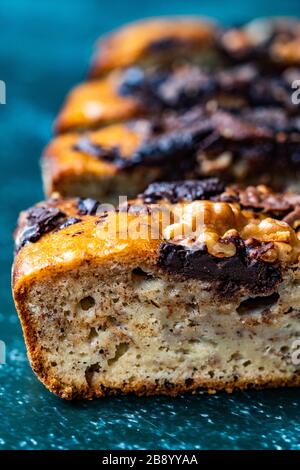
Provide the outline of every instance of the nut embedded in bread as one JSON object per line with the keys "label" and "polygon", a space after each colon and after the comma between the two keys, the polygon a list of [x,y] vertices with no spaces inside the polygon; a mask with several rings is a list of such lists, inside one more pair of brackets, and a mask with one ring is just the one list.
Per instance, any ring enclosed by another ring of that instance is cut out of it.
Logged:
{"label": "nut embedded in bread", "polygon": [[292,361],[293,345],[300,333],[300,301],[299,268],[300,242],[298,237],[300,196],[292,193],[276,194],[262,186],[243,189],[236,186],[225,187],[219,180],[212,179],[177,183],[154,183],[140,197],[115,211],[91,199],[72,200],[52,199],[40,204],[21,216],[16,238],[16,256],[13,274],[14,297],[22,324],[32,366],[38,376],[49,389],[66,399],[99,397],[108,393],[171,394],[202,388],[211,390],[256,387],[296,386],[300,384],[299,367]]}

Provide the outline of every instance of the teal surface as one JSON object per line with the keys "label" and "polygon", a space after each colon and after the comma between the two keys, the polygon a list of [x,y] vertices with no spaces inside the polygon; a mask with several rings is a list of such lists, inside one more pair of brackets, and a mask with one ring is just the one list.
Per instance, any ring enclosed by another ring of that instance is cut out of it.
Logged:
{"label": "teal surface", "polygon": [[0,340],[5,341],[7,348],[7,363],[0,366],[0,449],[254,449],[300,449],[299,390],[284,390],[213,395],[181,396],[175,399],[161,398],[113,398],[84,403],[66,403],[47,392],[34,375],[29,367],[18,320],[11,297],[10,286],[10,272],[12,260],[12,245],[11,236],[18,212],[42,198],[42,193],[38,161],[42,148],[50,136],[52,122],[64,96],[71,86],[82,79],[87,68],[93,42],[99,34],[123,23],[144,16],[177,13],[196,13],[215,17],[227,23],[238,22],[259,15],[282,14],[298,15],[300,11],[300,1],[211,1],[134,1],[120,2],[88,0],[44,0],[40,2],[25,0],[0,0],[0,78],[7,84],[7,105],[0,105],[0,196],[1,200],[0,247],[1,276],[0,307]]}

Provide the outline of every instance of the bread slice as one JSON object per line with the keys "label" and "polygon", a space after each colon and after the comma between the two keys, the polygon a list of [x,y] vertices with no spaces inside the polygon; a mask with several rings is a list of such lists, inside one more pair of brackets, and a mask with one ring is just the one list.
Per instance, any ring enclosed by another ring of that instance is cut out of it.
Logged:
{"label": "bread slice", "polygon": [[65,399],[102,397],[107,394],[134,392],[139,395],[165,394],[170,395],[204,388],[210,391],[287,386],[298,386],[300,382],[299,367],[293,357],[300,333],[300,273],[299,266],[300,244],[297,232],[300,222],[300,196],[296,194],[275,194],[263,186],[242,189],[235,186],[225,188],[217,179],[210,180],[152,184],[138,199],[118,208],[103,206],[91,199],[49,199],[21,215],[16,236],[16,256],[13,271],[13,292],[33,369],[48,389]]}

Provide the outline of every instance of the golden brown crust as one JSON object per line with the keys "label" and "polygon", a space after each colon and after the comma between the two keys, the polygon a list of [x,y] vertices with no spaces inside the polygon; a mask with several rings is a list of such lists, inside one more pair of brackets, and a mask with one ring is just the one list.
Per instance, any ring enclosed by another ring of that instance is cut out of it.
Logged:
{"label": "golden brown crust", "polygon": [[[69,270],[74,269],[83,263],[87,263],[98,258],[99,263],[107,262],[109,263],[124,259],[128,262],[148,259],[152,257],[154,260],[159,240],[142,239],[134,240],[129,238],[124,242],[120,236],[120,229],[115,233],[111,228],[118,227],[122,217],[117,213],[112,213],[103,219],[103,223],[99,223],[100,218],[96,215],[80,215],[81,221],[62,230],[54,230],[44,235],[35,243],[28,243],[20,250],[16,257],[13,272],[13,288],[18,290],[19,281],[22,285],[32,281],[37,276],[52,275],[63,270]],[[59,198],[40,204],[44,207],[59,208],[69,217],[78,216],[78,200],[64,200]],[[27,213],[23,213],[20,218],[19,226],[16,232],[17,237],[24,227],[24,221]],[[136,218],[128,215],[128,222]]]}
{"label": "golden brown crust", "polygon": [[[62,135],[55,138],[47,147],[44,152],[42,160],[42,164],[45,181],[45,191],[48,196],[55,192],[65,195],[66,180],[84,180],[90,177],[94,180],[99,179],[99,184],[105,185],[105,179],[115,177],[118,172],[118,168],[116,164],[93,156],[76,148],[76,146],[82,138],[87,139],[94,145],[100,145],[105,154],[106,149],[118,148],[124,157],[132,155],[141,141],[142,137],[136,130],[123,124],[115,124],[99,130],[87,132],[83,134],[75,133]],[[80,192],[76,195],[81,195]]]}
{"label": "golden brown crust", "polygon": [[126,395],[132,393],[138,396],[149,396],[162,395],[174,397],[180,394],[189,392],[196,393],[204,390],[211,394],[224,389],[228,394],[238,390],[275,388],[286,387],[300,387],[300,378],[297,374],[293,378],[277,380],[271,377],[265,377],[260,379],[254,378],[252,382],[248,380],[239,379],[222,383],[217,380],[198,380],[194,379],[190,385],[184,381],[181,383],[161,385],[150,383],[146,381],[135,382],[128,384],[124,384],[120,389],[103,386],[100,390],[98,388],[85,390],[72,389],[72,387],[64,387],[56,381],[49,378],[45,379],[44,384],[54,393],[67,400],[101,398],[105,396]]}
{"label": "golden brown crust", "polygon": [[196,51],[200,51],[204,48],[208,48],[214,44],[216,37],[216,30],[212,22],[194,17],[177,17],[172,18],[156,18],[137,22],[123,27],[99,41],[99,47],[96,52],[94,57],[91,76],[98,76],[116,68],[126,67],[140,62],[153,60],[157,63],[159,59],[158,53],[160,44],[162,49],[168,40],[169,47],[168,54],[161,53],[160,58],[163,62],[174,59],[174,51],[177,58],[181,53],[181,44],[184,50],[183,53],[192,55]]}
{"label": "golden brown crust", "polygon": [[45,193],[49,196],[54,192],[59,192],[63,195],[64,191],[60,191],[63,184],[60,183],[66,178],[71,179],[74,174],[80,176],[91,173],[96,176],[106,176],[113,175],[114,171],[112,165],[92,158],[81,152],[76,151],[73,147],[78,139],[79,135],[74,133],[75,134],[67,134],[57,137],[46,147],[42,159],[42,166],[46,182],[45,185]]}
{"label": "golden brown crust", "polygon": [[115,72],[105,78],[98,80],[81,84],[76,87],[70,92],[56,121],[55,126],[56,133],[65,132],[74,129],[82,129],[94,127],[132,118],[140,115],[145,112],[143,104],[133,97],[123,97],[118,92],[119,78],[119,74]]}

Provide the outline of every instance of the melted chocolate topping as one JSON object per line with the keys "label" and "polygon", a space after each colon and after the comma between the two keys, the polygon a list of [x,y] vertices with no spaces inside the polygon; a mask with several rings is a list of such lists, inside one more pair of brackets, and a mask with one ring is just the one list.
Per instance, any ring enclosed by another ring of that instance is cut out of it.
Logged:
{"label": "melted chocolate topping", "polygon": [[218,84],[215,77],[195,67],[186,67],[177,70],[168,76],[166,76],[156,85],[156,89],[151,91],[161,105],[162,106],[177,109],[187,108],[194,105],[201,100],[211,98],[218,89]]}
{"label": "melted chocolate topping", "polygon": [[[159,111],[166,109],[182,110],[197,105],[203,105],[211,99],[218,99],[223,96],[242,99],[246,106],[274,106],[278,106],[291,112],[297,112],[297,107],[291,101],[291,82],[299,77],[299,68],[290,69],[282,72],[276,70],[263,72],[257,63],[251,62],[245,64],[224,67],[221,71],[208,72],[191,65],[185,65],[169,72],[159,70],[147,72],[138,67],[132,67],[126,70],[122,75],[119,87],[119,94],[134,96],[143,102],[147,108],[153,111]],[[228,102],[220,99],[220,106],[225,109],[232,109],[232,100]]]}
{"label": "melted chocolate topping", "polygon": [[[269,174],[290,174],[300,169],[300,130],[299,109],[291,100],[292,82],[300,77],[300,67],[284,68],[272,56],[274,41],[284,42],[300,36],[299,22],[287,19],[272,19],[253,23],[244,27],[222,29],[217,39],[217,50],[220,60],[219,67],[211,71],[192,65],[181,65],[168,70],[155,68],[146,71],[138,67],[132,67],[123,72],[119,89],[119,94],[135,96],[142,102],[152,115],[161,116],[172,110],[177,113],[173,116],[173,132],[184,135],[182,139],[172,136],[172,127],[165,118],[160,119],[161,132],[157,135],[150,135],[135,154],[125,159],[119,154],[117,149],[111,149],[103,158],[115,163],[121,168],[129,168],[134,165],[165,165],[167,157],[174,157],[174,153],[182,152],[181,159],[191,157],[188,167],[190,177],[200,177],[195,155],[196,151],[201,152],[203,143],[206,157],[211,160],[225,152],[230,152],[233,164],[242,159],[245,164],[245,177],[254,178],[258,172]],[[198,108],[199,120],[205,121],[208,134],[220,137],[205,141],[210,135],[202,134],[200,140],[187,148],[185,140],[189,131],[184,125],[186,110]],[[155,49],[166,51],[173,48],[177,40],[171,37],[156,42],[150,46]],[[90,155],[95,154],[100,158],[106,151],[102,149],[91,149]],[[232,179],[231,163],[226,170],[219,170]],[[211,165],[210,173],[220,174]],[[175,178],[171,171],[171,180]],[[167,172],[162,177],[166,180]]]}
{"label": "melted chocolate topping", "polygon": [[[168,179],[168,173],[174,178],[173,171],[180,166],[180,170],[191,171],[198,177],[197,171],[198,165],[196,158],[199,152],[209,152],[213,155],[218,155],[229,150],[235,157],[239,156],[247,161],[251,167],[258,164],[265,165],[270,164],[270,159],[276,154],[275,144],[273,136],[274,132],[270,126],[255,124],[256,115],[249,110],[247,116],[239,116],[221,110],[211,113],[200,107],[192,110],[181,115],[171,114],[152,121],[138,121],[127,124],[139,133],[141,132],[142,142],[130,156],[124,156],[118,147],[104,148],[100,145],[94,143],[86,136],[80,138],[72,149],[83,152],[91,156],[114,164],[121,170],[129,169],[139,165],[148,166],[167,166],[163,177]],[[285,146],[281,145],[281,150],[287,152],[291,150],[286,141]],[[275,116],[272,120],[277,122]]]}
{"label": "melted chocolate topping", "polygon": [[[239,237],[229,239],[236,245],[236,254],[228,258],[219,258],[209,254],[205,246],[195,246],[191,250],[179,244],[164,241],[160,246],[158,266],[170,273],[176,274],[185,278],[192,278],[213,283],[214,287],[220,295],[231,295],[236,291],[243,288],[256,295],[265,294],[272,291],[281,280],[281,270],[278,264],[266,262],[262,259],[262,255],[272,247],[272,243],[266,243],[253,239],[244,241]],[[223,192],[222,185],[216,178],[211,180],[193,181],[165,184],[156,183],[149,186],[142,196],[145,203],[153,203],[163,199],[167,199],[174,203],[185,200],[204,199],[208,200],[239,203],[243,208],[262,212],[285,221],[294,229],[298,228],[300,220],[300,195],[286,193],[278,194],[254,187],[242,188],[235,186],[230,186]]]}
{"label": "melted chocolate topping", "polygon": [[80,218],[72,217],[68,217],[65,222],[60,225],[57,230],[58,231],[60,231],[68,227],[76,224],[81,222],[82,220]]}
{"label": "melted chocolate topping", "polygon": [[153,41],[150,43],[149,48],[150,51],[161,52],[161,51],[166,52],[167,52],[173,49],[177,49],[179,47],[183,45],[187,45],[187,42],[184,42],[178,38],[174,37],[170,36],[172,37],[167,37]]}
{"label": "melted chocolate topping", "polygon": [[216,178],[211,178],[209,179],[193,181],[195,180],[175,182],[152,183],[139,197],[143,199],[145,203],[155,203],[160,200],[164,199],[174,203],[181,201],[209,200],[222,193],[225,189],[225,184]]}
{"label": "melted chocolate topping", "polygon": [[[104,148],[97,144],[92,143],[87,137],[81,137],[72,149],[83,152],[97,158],[113,163],[121,170],[129,169],[139,165],[150,166],[162,166],[169,163],[174,164],[174,159],[181,161],[183,165],[194,166],[194,161],[188,163],[188,156],[192,160],[197,149],[197,144],[212,131],[212,123],[208,120],[200,119],[204,115],[200,109],[192,121],[188,116],[170,121],[170,123],[166,120],[159,123],[157,122],[149,123],[147,133],[143,132],[145,139],[141,144],[129,158],[122,155],[119,149],[114,147],[110,148]],[[139,122],[128,124],[134,126],[138,129]]]}
{"label": "melted chocolate topping", "polygon": [[18,236],[16,242],[15,246],[15,250],[18,251],[25,245],[30,242],[34,243],[38,241],[44,234],[48,233],[54,229],[57,228],[63,223],[66,216],[60,209],[42,206],[38,206],[31,209],[27,212],[26,225]]}
{"label": "melted chocolate topping", "polygon": [[82,215],[95,215],[100,204],[101,203],[97,201],[94,199],[90,198],[87,198],[83,199],[79,199],[77,204],[78,206],[79,214]]}
{"label": "melted chocolate topping", "polygon": [[93,143],[87,136],[82,136],[76,143],[73,147],[73,150],[85,153],[95,158],[110,161],[116,161],[123,160],[119,152],[118,148],[111,147],[109,148],[105,148],[98,144]]}

